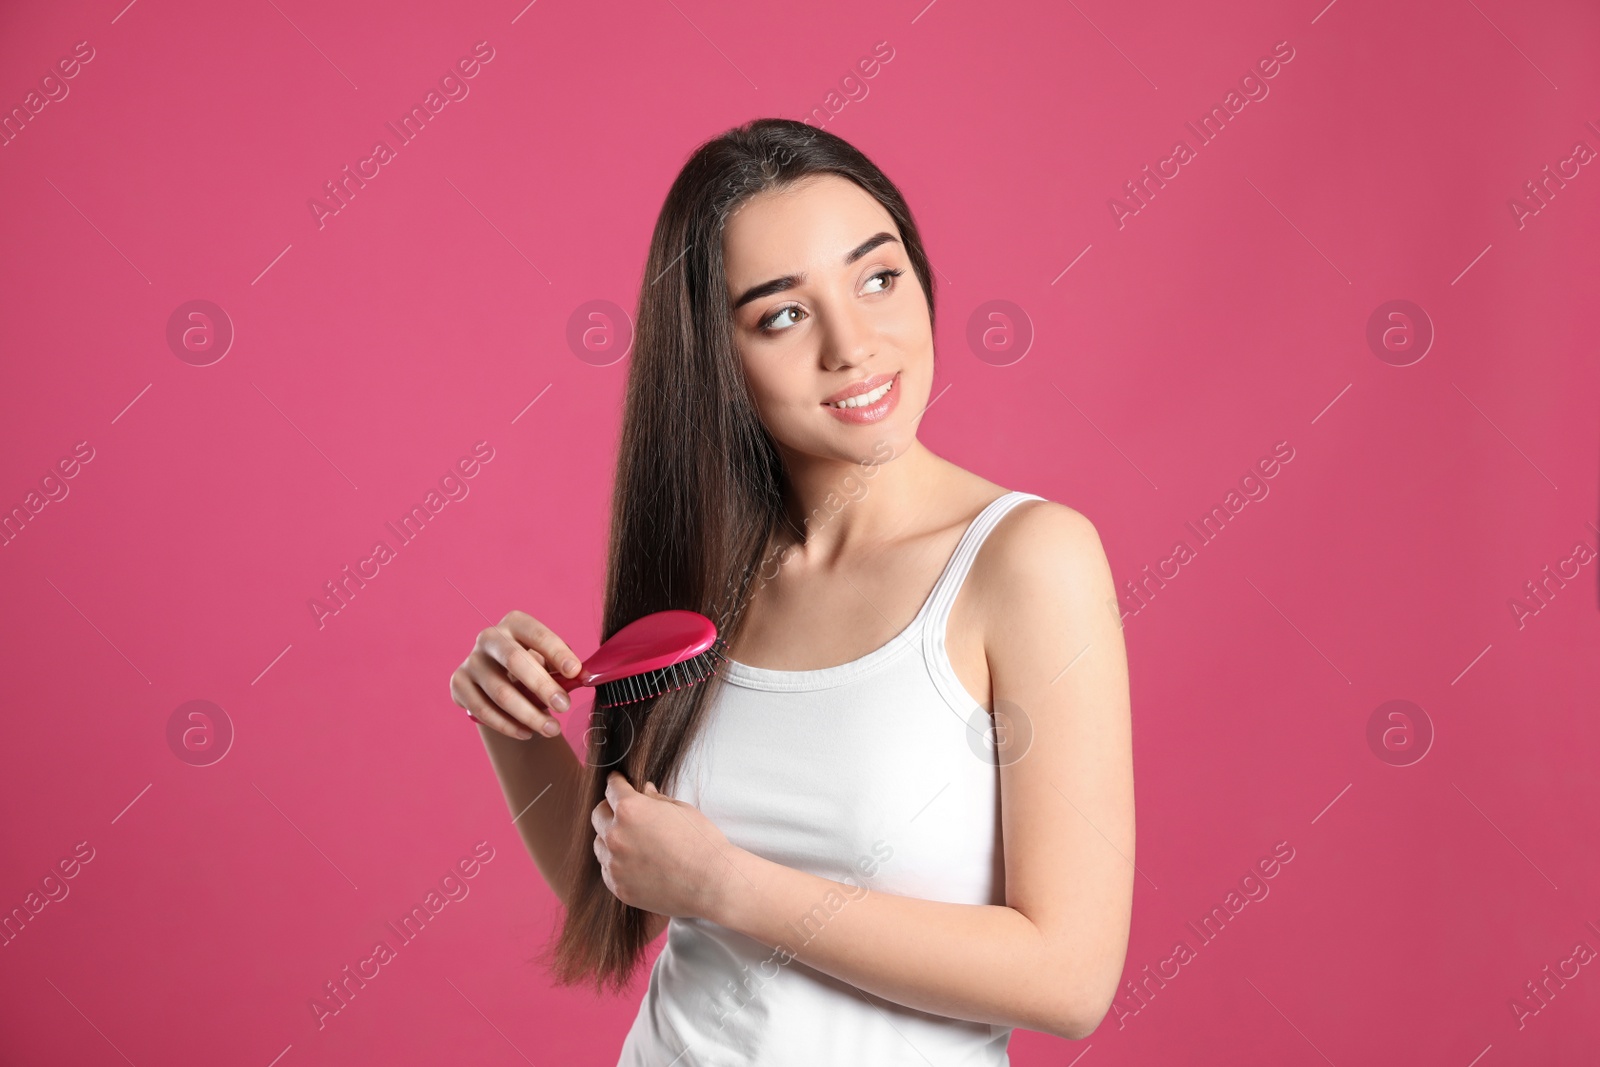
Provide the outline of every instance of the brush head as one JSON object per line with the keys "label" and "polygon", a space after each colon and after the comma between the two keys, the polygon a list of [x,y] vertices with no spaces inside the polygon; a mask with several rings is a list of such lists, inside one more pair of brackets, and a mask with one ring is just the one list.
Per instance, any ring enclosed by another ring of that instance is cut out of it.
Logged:
{"label": "brush head", "polygon": [[595,687],[598,698],[611,705],[636,702],[705,680],[726,657],[725,647],[710,619],[696,612],[672,609],[648,614],[619,629],[583,662],[583,668],[575,679],[556,676],[557,682],[569,691],[582,685]]}
{"label": "brush head", "polygon": [[610,706],[636,702],[699,683],[709,677],[726,657],[724,645],[719,639],[711,647],[687,660],[659,669],[621,678],[595,686],[597,697]]}

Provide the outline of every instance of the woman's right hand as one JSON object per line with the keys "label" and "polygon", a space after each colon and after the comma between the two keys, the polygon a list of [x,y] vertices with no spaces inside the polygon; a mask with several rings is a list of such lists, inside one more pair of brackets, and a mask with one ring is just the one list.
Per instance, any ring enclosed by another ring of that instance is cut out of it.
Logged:
{"label": "woman's right hand", "polygon": [[537,732],[551,738],[560,732],[560,726],[550,713],[568,711],[571,705],[565,689],[553,679],[552,669],[571,679],[579,674],[582,663],[563,640],[538,620],[521,611],[511,611],[498,625],[482,629],[468,658],[451,675],[450,686],[452,700],[480,723],[510,737],[527,740]]}

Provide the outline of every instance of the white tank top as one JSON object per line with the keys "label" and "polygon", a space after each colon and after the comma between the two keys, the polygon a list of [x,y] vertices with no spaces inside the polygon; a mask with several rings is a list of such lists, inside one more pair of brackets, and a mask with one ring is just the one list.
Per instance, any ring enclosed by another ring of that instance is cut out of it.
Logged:
{"label": "white tank top", "polygon": [[[985,536],[1012,507],[1037,495],[1013,490],[991,502],[969,525],[916,618],[890,642],[848,664],[786,672],[726,661],[703,727],[691,745],[671,795],[692,802],[737,846],[780,864],[847,884],[851,891],[819,900],[811,913],[791,917],[790,949],[796,949],[868,890],[953,903],[1005,904],[998,771],[987,711],[963,690],[945,650],[950,608]],[[918,1067],[1007,1067],[1011,1028],[929,1014],[869,994],[726,927],[698,918],[672,918],[618,1067],[830,1067],[912,1065]]]}

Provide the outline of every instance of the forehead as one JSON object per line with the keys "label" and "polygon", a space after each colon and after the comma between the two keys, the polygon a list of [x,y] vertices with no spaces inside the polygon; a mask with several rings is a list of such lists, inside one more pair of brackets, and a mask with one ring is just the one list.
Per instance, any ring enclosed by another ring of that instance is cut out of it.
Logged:
{"label": "forehead", "polygon": [[722,234],[725,268],[730,288],[753,284],[792,272],[843,269],[843,257],[869,235],[885,230],[898,235],[898,229],[888,211],[873,197],[849,179],[829,174],[810,176],[784,188],[767,190],[746,200],[730,214]]}

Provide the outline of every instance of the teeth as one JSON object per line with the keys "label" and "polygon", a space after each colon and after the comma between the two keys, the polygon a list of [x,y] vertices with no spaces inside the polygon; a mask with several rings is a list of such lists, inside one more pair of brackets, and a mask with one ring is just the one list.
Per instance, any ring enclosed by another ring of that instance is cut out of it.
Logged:
{"label": "teeth", "polygon": [[850,408],[868,406],[880,400],[890,389],[895,382],[892,377],[889,382],[867,393],[857,395],[840,402],[827,405],[839,408]]}

